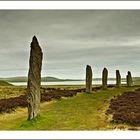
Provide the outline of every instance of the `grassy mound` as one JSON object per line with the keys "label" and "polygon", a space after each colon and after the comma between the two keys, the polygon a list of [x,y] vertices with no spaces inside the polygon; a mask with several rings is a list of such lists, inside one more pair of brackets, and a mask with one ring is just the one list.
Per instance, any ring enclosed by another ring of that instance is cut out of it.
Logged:
{"label": "grassy mound", "polygon": [[0,86],[12,86],[12,84],[11,84],[6,81],[0,80]]}

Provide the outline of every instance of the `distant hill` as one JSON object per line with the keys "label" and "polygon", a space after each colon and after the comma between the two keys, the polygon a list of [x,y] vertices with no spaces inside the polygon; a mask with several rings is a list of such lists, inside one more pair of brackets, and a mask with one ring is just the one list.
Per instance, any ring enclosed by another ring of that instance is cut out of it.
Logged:
{"label": "distant hill", "polygon": [[[46,77],[42,77],[41,80],[43,82],[55,82],[70,81],[84,81],[84,79],[61,79],[54,77],[48,76]],[[14,77],[4,78],[0,78],[0,80],[10,82],[27,82],[28,78],[24,76],[19,76],[21,77]],[[140,77],[133,77],[133,80],[136,81],[140,81]],[[94,78],[94,80],[99,81],[103,80],[100,78]],[[108,78],[108,80],[115,80],[115,78]],[[125,81],[127,79],[123,78],[122,77],[122,81]]]}
{"label": "distant hill", "polygon": [[14,77],[4,78],[0,78],[0,80],[6,81],[9,82],[26,82],[27,81],[27,77],[21,76],[23,77]]}
{"label": "distant hill", "polygon": [[0,80],[0,86],[11,86],[13,85],[5,81]]}
{"label": "distant hill", "polygon": [[[0,80],[6,81],[9,82],[27,82],[28,78],[24,76],[19,76],[21,77],[14,77],[4,78],[0,78]],[[41,80],[43,82],[55,82],[68,81],[78,81],[78,79],[75,80],[71,79],[61,79],[49,76],[47,77],[42,77]],[[79,81],[81,81],[80,79]]]}
{"label": "distant hill", "polygon": [[53,77],[47,76],[49,77],[42,77],[41,80],[43,82],[50,81],[48,82],[55,81],[66,81],[63,79],[61,79]]}

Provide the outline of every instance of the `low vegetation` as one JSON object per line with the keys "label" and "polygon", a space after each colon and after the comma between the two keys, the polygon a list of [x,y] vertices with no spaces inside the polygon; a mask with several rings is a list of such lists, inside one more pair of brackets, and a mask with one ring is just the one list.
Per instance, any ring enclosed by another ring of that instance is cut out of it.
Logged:
{"label": "low vegetation", "polygon": [[117,96],[115,99],[111,99],[110,106],[109,104],[109,109],[107,110],[107,114],[112,114],[113,116],[113,121],[117,122],[118,123],[128,123],[135,126],[140,126],[140,112],[139,114],[140,110],[140,88],[133,91],[125,92],[121,95]]}
{"label": "low vegetation", "polygon": [[[31,121],[27,121],[27,109],[18,107],[15,111],[8,113],[4,113],[0,114],[0,129],[3,130],[103,130],[122,129],[120,130],[129,129],[133,129],[138,130],[140,128],[129,124],[112,122],[110,116],[106,115],[106,110],[108,109],[109,105],[111,99],[116,97],[124,92],[132,91],[136,90],[139,86],[117,88],[113,87],[103,90],[100,87],[94,88],[93,93],[88,94],[84,92],[83,86],[50,86],[49,88],[43,85],[42,92],[47,95],[47,91],[50,91],[55,93],[56,88],[60,91],[59,94],[62,94],[61,90],[75,90],[77,89],[77,95],[72,97],[73,98],[68,97],[54,98],[49,102],[45,102],[41,103],[41,109],[40,116],[35,119]],[[26,92],[25,86],[9,86],[2,90],[4,90],[8,89],[7,91],[13,93],[11,94],[5,94],[7,95],[7,99],[12,97],[16,97],[24,94],[25,90]],[[82,91],[78,90],[80,88],[82,88]]]}
{"label": "low vegetation", "polygon": [[24,86],[0,86],[0,99],[6,99],[16,97],[21,95],[25,95],[26,93],[26,87]]}
{"label": "low vegetation", "polygon": [[[81,92],[85,92],[85,91],[84,87],[83,89],[76,89],[70,90],[69,88],[69,90],[57,88],[58,89],[54,88],[43,88],[42,86],[41,91],[41,102],[50,101],[52,101],[54,99],[61,99],[63,97],[72,97],[77,95],[77,93]],[[25,94],[18,96],[16,96],[17,94],[15,96],[17,97],[11,97],[5,98],[0,99],[0,113],[6,112],[9,113],[12,111],[16,111],[14,110],[18,107],[26,107],[28,106],[27,101],[26,90],[28,89],[23,89]],[[92,91],[95,91],[101,89],[101,87],[96,87],[92,88]],[[108,86],[111,87],[113,86]]]}
{"label": "low vegetation", "polygon": [[[12,111],[16,111],[14,110],[18,107],[26,107],[28,106],[27,101],[27,96],[25,95],[21,95],[17,97],[13,97],[6,99],[0,99],[0,113],[6,112],[9,113]],[[71,97],[75,95],[76,97],[77,91],[77,90],[67,90],[52,89],[48,89],[42,88],[41,101],[41,102],[50,101],[53,99],[60,99],[62,97]],[[80,90],[78,90],[78,91],[82,91]]]}

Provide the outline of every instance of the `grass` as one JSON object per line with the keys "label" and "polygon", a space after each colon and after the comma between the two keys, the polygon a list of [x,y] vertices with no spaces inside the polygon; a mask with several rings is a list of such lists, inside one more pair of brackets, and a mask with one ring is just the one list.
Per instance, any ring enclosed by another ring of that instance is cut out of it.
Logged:
{"label": "grass", "polygon": [[1,80],[0,81],[0,86],[11,86],[13,85],[7,82],[2,80]]}
{"label": "grass", "polygon": [[[18,96],[23,95],[27,92],[26,91],[27,86],[10,86],[12,85],[8,86],[10,85],[6,86],[8,85],[4,86],[1,86],[1,83],[0,86],[0,99],[5,99],[13,97],[17,97]],[[54,85],[56,86],[51,85],[49,86],[43,86],[41,87],[52,88],[56,88],[67,89],[72,90],[70,89],[84,88],[84,86],[82,85],[73,85],[75,86],[71,85],[67,86],[68,85],[60,85],[62,86]]]}
{"label": "grass", "polygon": [[140,85],[140,80],[135,80],[134,83],[134,85]]}
{"label": "grass", "polygon": [[63,98],[59,100],[54,100],[50,102],[46,102],[41,104],[41,111],[40,116],[35,119],[31,121],[27,121],[27,109],[23,108],[18,108],[16,111],[9,114],[5,113],[0,115],[0,130],[102,130],[123,129],[134,129],[134,127],[126,124],[120,124],[110,123],[109,117],[105,115],[105,112],[108,107],[109,103],[109,100],[122,93],[125,91],[131,91],[136,89],[138,87],[132,87],[128,88],[126,87],[123,87],[119,88],[113,88],[106,90],[100,90],[96,92],[90,94],[84,93],[80,93],[76,96],[75,97]]}
{"label": "grass", "polygon": [[13,97],[18,97],[16,96],[24,95],[26,91],[25,88],[26,90],[26,86],[1,86],[0,84],[0,99],[5,99]]}

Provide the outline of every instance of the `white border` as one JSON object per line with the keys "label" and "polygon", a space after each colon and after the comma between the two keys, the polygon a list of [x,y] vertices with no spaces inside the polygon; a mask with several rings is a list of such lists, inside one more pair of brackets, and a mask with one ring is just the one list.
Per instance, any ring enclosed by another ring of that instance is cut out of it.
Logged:
{"label": "white border", "polygon": [[140,1],[0,1],[0,9],[140,9]]}
{"label": "white border", "polygon": [[62,139],[60,140],[67,139],[107,139],[105,140],[114,139],[132,139],[139,139],[140,137],[140,136],[139,132],[125,131],[29,131],[31,132],[27,131],[2,131],[4,132],[0,132],[0,139],[18,139],[16,140],[23,139],[35,139],[33,140],[40,139]]}
{"label": "white border", "polygon": [[[43,9],[78,9],[76,10],[81,9],[140,9],[140,1],[0,1],[0,9]],[[140,137],[140,132],[133,131],[0,131],[0,139],[139,139]]]}

